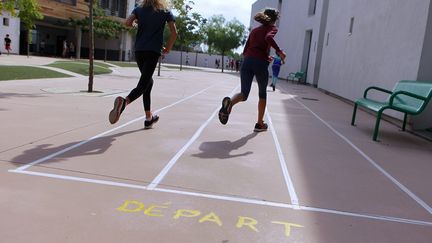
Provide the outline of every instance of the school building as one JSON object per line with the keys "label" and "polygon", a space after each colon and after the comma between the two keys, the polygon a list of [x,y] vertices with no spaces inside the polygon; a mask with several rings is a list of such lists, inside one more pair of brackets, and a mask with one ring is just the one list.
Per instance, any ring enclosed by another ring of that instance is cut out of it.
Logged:
{"label": "school building", "polygon": [[[44,18],[35,22],[36,28],[31,31],[32,38],[29,49],[31,55],[61,56],[63,49],[63,40],[74,44],[77,58],[88,58],[89,48],[89,40],[88,33],[82,31],[80,27],[70,26],[68,23],[69,19],[82,19],[89,15],[89,0],[37,0]],[[95,59],[104,59],[105,47],[107,50],[107,59],[112,60],[130,60],[132,53],[132,38],[127,32],[123,32],[117,39],[104,40],[95,36]],[[0,27],[0,36],[2,39],[7,32],[12,40],[12,51],[16,54],[27,54],[26,37],[26,32],[20,24],[20,20],[9,13],[4,11],[0,16],[2,23]],[[135,5],[135,0],[98,0],[101,8],[105,10],[107,16],[122,21],[131,13]]]}
{"label": "school building", "polygon": [[[287,77],[290,72],[302,71],[306,73],[305,82],[349,101],[353,101],[363,96],[364,90],[370,86],[377,86],[391,90],[398,81],[405,80],[432,81],[432,5],[431,0],[361,0],[258,0],[252,5],[251,20],[251,28],[259,24],[253,20],[253,15],[266,7],[272,7],[279,10],[281,17],[277,23],[279,30],[276,39],[287,55],[286,64],[282,66],[280,78]],[[425,110],[421,115],[412,117],[409,122],[413,129],[432,132],[432,103]],[[402,113],[394,112],[385,112],[392,119],[403,119]]]}
{"label": "school building", "polygon": [[7,33],[8,35],[9,33],[9,37],[12,41],[11,45],[12,49],[11,53],[14,54],[18,54],[19,50],[20,49],[16,47],[17,44],[19,48],[19,42],[16,40],[19,40],[20,33],[19,29],[20,25],[20,20],[17,18],[13,16],[8,12],[4,11],[0,11],[0,20],[1,18],[0,27],[0,39],[1,43],[0,48],[0,53],[5,53],[6,51],[4,45],[4,39]]}

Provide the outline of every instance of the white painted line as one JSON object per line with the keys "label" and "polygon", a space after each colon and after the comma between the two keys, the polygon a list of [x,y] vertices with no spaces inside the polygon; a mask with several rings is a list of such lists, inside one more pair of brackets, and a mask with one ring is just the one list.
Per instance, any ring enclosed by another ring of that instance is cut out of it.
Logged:
{"label": "white painted line", "polygon": [[38,172],[28,171],[17,171],[11,170],[8,172],[38,176],[66,180],[76,181],[89,183],[107,185],[121,187],[140,189],[146,189],[146,187],[144,186],[125,183],[113,182],[114,181],[101,180],[85,178],[72,176],[68,176],[55,174]]}
{"label": "white painted line", "polygon": [[191,196],[210,199],[214,199],[218,200],[236,202],[249,204],[266,206],[295,209],[295,206],[288,204],[268,201],[255,199],[251,199],[233,196],[227,196],[211,194],[202,193],[185,191],[176,190],[160,188],[155,188],[154,191],[183,195]]}
{"label": "white painted line", "polygon": [[[212,120],[214,116],[218,113],[218,112],[220,108],[219,106],[211,115],[199,128],[194,134],[188,142],[176,153],[162,170],[148,186],[148,189],[151,190],[155,189],[178,160],[184,153],[196,140],[201,134],[202,132],[208,125]],[[239,85],[231,92],[231,96],[239,87]]]}
{"label": "white painted line", "polygon": [[[100,137],[104,136],[113,132],[143,119],[145,119],[145,115],[140,117],[139,117],[119,126],[104,132],[90,138],[78,143],[59,151],[42,158],[39,159],[20,167],[12,171],[23,171],[27,169],[32,166],[36,165],[53,158],[81,146],[94,140]],[[198,95],[215,86],[217,84],[210,86],[196,93],[182,99],[169,105],[155,111],[153,112],[157,113],[161,111],[176,105],[187,100],[192,98]]]}
{"label": "white painted line", "polygon": [[378,220],[409,224],[427,226],[432,226],[432,222],[425,221],[419,220],[415,220],[402,218],[385,216],[379,215],[372,215],[356,213],[347,212],[335,210],[319,208],[303,206],[300,206],[301,211],[302,210],[314,212],[319,212],[333,214],[347,216],[363,218]]}
{"label": "white painted line", "polygon": [[419,197],[412,192],[405,186],[396,179],[390,174],[386,171],[380,166],[371,158],[359,148],[355,145],[347,138],[335,129],[328,123],[320,117],[309,108],[297,99],[295,98],[294,100],[306,109],[325,125],[332,131],[341,138],[347,143],[363,157],[371,164],[390,180],[398,187],[425,209],[425,210],[429,212],[429,214],[432,214],[432,208],[424,201]]}
{"label": "white painted line", "polygon": [[[232,196],[227,196],[184,191],[159,188],[156,188],[152,190],[167,193],[197,197],[201,198],[214,199],[224,201],[236,202],[254,205],[266,206],[273,207],[293,209],[299,208],[301,210],[305,211],[316,212],[346,216],[370,219],[382,221],[393,222],[415,225],[427,226],[432,227],[432,222],[417,220],[385,216],[377,215],[371,215],[347,212],[328,209],[319,208],[303,206],[296,206],[289,204],[255,199],[251,199]],[[55,174],[37,172],[27,171],[10,171],[10,172],[29,175],[45,177],[57,179],[82,182],[96,184],[128,188],[144,190],[150,190],[144,186],[125,183],[121,183],[110,181],[85,178],[70,176],[66,176]]]}
{"label": "white painted line", "polygon": [[268,109],[266,111],[266,117],[267,117],[271,132],[272,133],[277,152],[284,177],[285,181],[291,200],[291,204],[295,206],[299,206],[299,200],[291,178],[289,173],[283,153],[272,122]]}
{"label": "white painted line", "polygon": [[252,199],[230,196],[225,196],[210,194],[192,192],[175,190],[159,188],[156,188],[155,191],[165,192],[174,194],[185,195],[203,198],[214,199],[226,201],[238,202],[248,204],[267,206],[283,208],[287,208],[301,210],[306,211],[319,212],[347,216],[364,218],[377,220],[394,222],[427,226],[432,226],[432,222],[417,220],[408,219],[393,217],[377,215],[371,215],[356,213],[347,212],[334,210],[303,206],[287,204],[285,203],[274,202],[262,200]]}

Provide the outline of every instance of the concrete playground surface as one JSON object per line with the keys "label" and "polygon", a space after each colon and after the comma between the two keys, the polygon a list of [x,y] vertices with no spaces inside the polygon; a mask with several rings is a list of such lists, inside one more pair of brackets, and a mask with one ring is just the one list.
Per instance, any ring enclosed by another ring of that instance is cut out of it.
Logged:
{"label": "concrete playground surface", "polygon": [[[108,114],[117,95],[125,96],[136,85],[139,75],[137,68],[115,68],[114,74],[95,76],[93,94],[86,93],[88,78],[79,76],[68,78],[6,81],[0,82],[0,230],[0,242],[212,242],[216,243],[267,242],[432,242],[432,176],[432,144],[387,122],[382,123],[378,143],[371,140],[375,118],[371,115],[359,110],[356,128],[350,125],[352,106],[311,87],[279,81],[276,92],[268,90],[268,104],[265,119],[269,126],[268,132],[253,133],[257,109],[257,87],[254,82],[249,100],[234,107],[227,125],[220,125],[217,116],[222,98],[239,91],[238,74],[207,69],[179,71],[173,68],[162,67],[161,76],[155,75],[152,96],[152,108],[161,120],[151,129],[143,130],[144,115],[141,98],[128,106],[117,124],[109,125]],[[37,65],[54,60],[9,56],[7,63]],[[7,62],[0,57],[0,65]]]}

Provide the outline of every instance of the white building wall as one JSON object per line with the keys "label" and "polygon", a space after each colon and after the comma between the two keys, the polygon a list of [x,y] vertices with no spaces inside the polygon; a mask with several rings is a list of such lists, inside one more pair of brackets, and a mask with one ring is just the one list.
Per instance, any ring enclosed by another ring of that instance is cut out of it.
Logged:
{"label": "white building wall", "polygon": [[[420,66],[417,79],[421,81],[427,81],[432,82],[432,70],[431,66],[432,62],[432,2],[429,6],[429,13],[425,36],[424,40],[423,45],[422,55],[420,61]],[[424,112],[421,114],[412,118],[413,128],[418,129],[432,128],[432,101],[426,108]]]}
{"label": "white building wall", "polygon": [[[362,96],[365,89],[369,86],[379,86],[388,89],[392,89],[398,80],[416,80],[419,68],[419,64],[424,40],[430,0],[379,0],[331,0],[329,6],[328,19],[326,31],[326,39],[328,37],[328,44],[325,40],[320,77],[318,87],[353,101]],[[349,34],[351,17],[355,17],[352,34]],[[389,113],[397,118],[401,118],[400,113]],[[381,96],[371,96],[377,98]]]}
{"label": "white building wall", "polygon": [[[11,45],[12,51],[11,53],[15,54],[19,54],[20,40],[20,19],[12,16],[9,12],[3,11],[2,11],[0,15],[0,44],[1,42],[0,48],[1,46],[0,52],[5,54],[6,50],[4,48],[4,39],[7,33],[8,35],[9,33],[9,37],[12,41]],[[9,23],[9,25],[4,25],[4,21]],[[8,20],[3,20],[6,19]]]}
{"label": "white building wall", "polygon": [[261,24],[257,22],[252,18],[256,15],[255,14],[263,10],[268,7],[271,8],[279,9],[279,0],[257,0],[257,1],[253,3],[251,10],[250,27],[252,29],[259,26]]}
{"label": "white building wall", "polygon": [[[189,66],[207,67],[212,68],[216,68],[215,64],[215,60],[219,59],[221,63],[222,61],[222,56],[220,55],[213,55],[201,53],[191,52],[183,52],[181,55],[181,52],[177,51],[171,51],[169,54],[165,55],[164,59],[163,60],[164,63],[175,64],[180,64],[181,59],[182,61],[182,65],[186,65],[186,61],[188,60]],[[225,63],[229,58],[226,55],[224,58]]]}
{"label": "white building wall", "polygon": [[[314,0],[257,0],[252,7],[251,21],[253,27],[258,25],[253,19],[253,14],[267,6],[274,7],[279,6],[281,14],[279,25],[279,32],[275,39],[287,54],[286,64],[282,66],[280,77],[284,79],[290,72],[305,71],[305,39],[306,31],[312,30],[312,39],[308,67],[307,83],[316,85],[320,88],[353,101],[362,96],[365,89],[373,85],[385,88],[392,89],[398,80],[432,80],[432,69],[430,65],[432,61],[432,11],[431,0],[316,0],[316,8],[314,16],[309,14],[311,4]],[[432,126],[432,104],[430,104],[424,113],[411,119],[414,128],[427,128]],[[387,112],[387,114],[401,119],[402,115],[398,112]],[[353,29],[350,35],[350,26],[351,18],[353,18]],[[373,94],[372,98],[383,98],[383,96]]]}
{"label": "white building wall", "polygon": [[[252,5],[251,26],[255,27],[260,24],[252,20],[255,13],[267,7],[277,8],[280,12],[280,19],[278,23],[279,30],[276,36],[276,41],[282,50],[287,54],[286,63],[281,67],[280,78],[286,78],[290,72],[307,71],[307,83],[316,85],[318,81],[318,76],[320,64],[320,57],[322,49],[324,34],[323,34],[326,21],[322,21],[323,8],[326,11],[325,4],[328,0],[259,0]],[[312,38],[309,45],[309,40],[307,35],[312,33]],[[311,8],[315,3],[315,13],[312,13]]]}
{"label": "white building wall", "polygon": [[[319,45],[319,38],[321,23],[321,17],[323,5],[323,0],[316,0],[316,8],[315,14],[310,13],[310,8],[311,4],[314,0],[290,0],[283,2],[282,6],[279,32],[276,38],[277,42],[280,43],[281,47],[287,53],[286,63],[281,70],[280,77],[286,77],[291,72],[306,71],[307,54],[309,53],[309,61],[307,64],[307,83],[313,84],[317,82],[317,80],[314,81],[315,68],[317,55],[320,50]],[[312,32],[312,38],[309,47],[309,42],[307,38],[307,31]]]}

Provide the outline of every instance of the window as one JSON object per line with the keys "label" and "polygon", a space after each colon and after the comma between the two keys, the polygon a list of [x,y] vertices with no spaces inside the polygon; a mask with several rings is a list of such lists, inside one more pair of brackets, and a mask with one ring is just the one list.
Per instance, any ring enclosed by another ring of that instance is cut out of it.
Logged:
{"label": "window", "polygon": [[351,17],[350,21],[349,34],[350,35],[352,35],[353,31],[354,23],[354,17]]}
{"label": "window", "polygon": [[75,6],[76,4],[76,0],[55,0],[55,1],[66,4],[73,5]]}
{"label": "window", "polygon": [[310,0],[310,2],[308,14],[311,15],[315,15],[316,10],[317,0]]}
{"label": "window", "polygon": [[9,18],[3,18],[3,26],[9,26]]}
{"label": "window", "polygon": [[108,9],[109,7],[109,0],[100,0],[99,4],[100,2],[100,7],[104,9]]}

